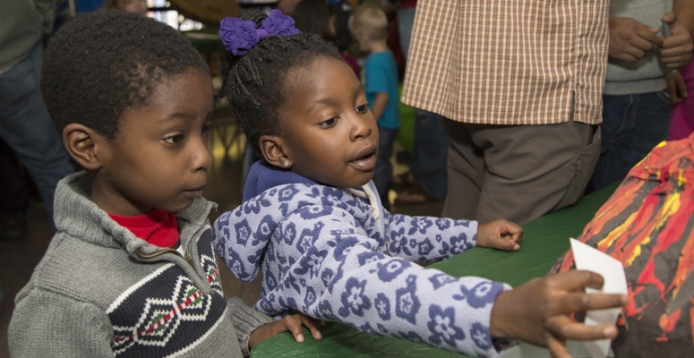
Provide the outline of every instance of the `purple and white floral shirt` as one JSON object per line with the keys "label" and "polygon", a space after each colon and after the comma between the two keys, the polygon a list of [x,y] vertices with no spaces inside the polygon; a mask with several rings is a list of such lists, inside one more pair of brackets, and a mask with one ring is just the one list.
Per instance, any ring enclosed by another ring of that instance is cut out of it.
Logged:
{"label": "purple and white floral shirt", "polygon": [[[353,190],[320,185],[297,175],[257,163],[252,169],[246,188],[257,195],[248,197],[241,206],[232,211],[223,213],[214,224],[216,250],[238,278],[245,282],[251,281],[262,267],[262,293],[254,308],[269,315],[277,316],[298,312],[320,319],[345,323],[367,333],[397,337],[475,356],[488,357],[497,356],[489,331],[490,316],[497,294],[511,286],[476,277],[453,277],[438,270],[417,265],[451,257],[475,246],[478,222],[429,217],[414,217],[390,214],[379,205],[369,205],[369,198]],[[366,192],[376,191],[370,182]],[[367,195],[373,201],[377,195]]]}

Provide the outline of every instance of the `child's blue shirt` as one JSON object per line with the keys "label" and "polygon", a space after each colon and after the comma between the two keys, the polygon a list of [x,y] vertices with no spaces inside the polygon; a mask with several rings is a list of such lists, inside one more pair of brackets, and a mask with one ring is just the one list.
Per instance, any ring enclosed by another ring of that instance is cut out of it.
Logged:
{"label": "child's blue shirt", "polygon": [[389,97],[386,107],[383,114],[380,119],[376,118],[378,125],[385,128],[394,129],[400,128],[399,115],[398,73],[398,69],[392,52],[389,51],[371,53],[366,59],[364,66],[363,79],[363,83],[366,93],[366,98],[369,103],[369,107],[371,110],[377,93],[388,93]]}
{"label": "child's blue shirt", "polygon": [[497,295],[510,286],[476,277],[457,278],[431,268],[424,268],[417,264],[435,261],[458,254],[476,245],[477,221],[391,215],[378,204],[369,205],[369,199],[377,203],[378,195],[372,183],[366,186],[365,191],[324,186],[301,176],[272,166],[263,161],[252,165],[246,184],[243,204],[234,210],[223,213],[214,224],[215,248],[232,271],[241,281],[250,282],[262,268],[262,291],[255,309],[273,316],[300,312],[319,319],[342,322],[368,333],[398,337],[476,356],[496,356],[489,331],[490,316]]}

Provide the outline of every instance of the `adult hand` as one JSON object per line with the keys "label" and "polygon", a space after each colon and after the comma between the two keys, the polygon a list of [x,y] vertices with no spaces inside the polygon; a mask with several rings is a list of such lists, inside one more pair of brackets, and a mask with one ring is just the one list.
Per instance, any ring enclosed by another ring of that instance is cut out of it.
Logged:
{"label": "adult hand", "polygon": [[656,46],[662,45],[663,41],[662,37],[657,35],[659,29],[654,29],[632,18],[613,17],[609,19],[609,31],[610,35],[608,52],[610,57],[629,62],[638,62],[645,54]]}
{"label": "adult hand", "polygon": [[310,331],[314,339],[319,340],[323,337],[318,329],[326,324],[323,321],[317,320],[300,313],[286,316],[281,320],[266,324],[259,327],[251,333],[248,343],[250,349],[257,344],[265,340],[273,337],[288,330],[292,333],[296,341],[300,343],[304,341],[302,324],[306,326]]}
{"label": "adult hand", "polygon": [[675,69],[688,64],[692,58],[692,51],[694,48],[692,37],[687,27],[681,22],[677,20],[677,16],[672,12],[667,12],[660,21],[669,24],[670,28],[671,36],[664,39],[660,52],[661,60],[668,68]]}
{"label": "adult hand", "polygon": [[621,307],[627,303],[626,295],[610,294],[585,294],[584,287],[601,288],[604,282],[602,276],[592,272],[575,270],[532,280],[510,291],[504,291],[498,295],[491,314],[490,331],[492,336],[498,338],[514,338],[548,348],[553,357],[571,357],[564,344],[567,339],[580,340],[591,340],[616,337],[618,333],[617,327],[613,324],[590,326],[570,320],[569,314],[589,310]]}
{"label": "adult hand", "polygon": [[681,103],[688,97],[688,93],[686,85],[682,76],[679,71],[674,71],[676,72],[666,74],[667,90],[670,96],[670,104],[673,105]]}
{"label": "adult hand", "polygon": [[520,249],[520,244],[523,234],[523,229],[519,226],[505,219],[498,219],[491,222],[484,224],[478,226],[476,244],[478,246],[493,248],[506,251],[516,251]]}

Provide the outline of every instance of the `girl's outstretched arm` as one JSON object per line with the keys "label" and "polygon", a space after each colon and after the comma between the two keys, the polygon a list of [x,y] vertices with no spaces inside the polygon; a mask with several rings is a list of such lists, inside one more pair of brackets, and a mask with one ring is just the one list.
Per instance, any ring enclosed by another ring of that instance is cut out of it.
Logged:
{"label": "girl's outstretched arm", "polygon": [[[300,312],[318,319],[341,322],[368,333],[397,337],[475,356],[494,357],[497,353],[490,338],[489,323],[493,303],[499,293],[510,286],[476,277],[455,278],[436,269],[424,268],[401,258],[388,256],[381,242],[369,236],[352,221],[353,217],[341,208],[307,205],[286,216],[274,233],[283,234],[273,238],[264,253],[263,276],[263,291],[256,308],[270,315],[281,315],[290,312]],[[326,216],[316,216],[322,212],[331,212]]]}

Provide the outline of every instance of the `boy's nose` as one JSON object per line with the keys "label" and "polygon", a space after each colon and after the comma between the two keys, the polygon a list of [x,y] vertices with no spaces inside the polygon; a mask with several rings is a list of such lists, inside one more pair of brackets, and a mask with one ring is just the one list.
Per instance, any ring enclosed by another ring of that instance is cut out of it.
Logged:
{"label": "boy's nose", "polygon": [[192,151],[193,167],[195,171],[200,170],[207,170],[211,162],[211,150],[210,146],[209,139],[205,138],[199,138]]}

